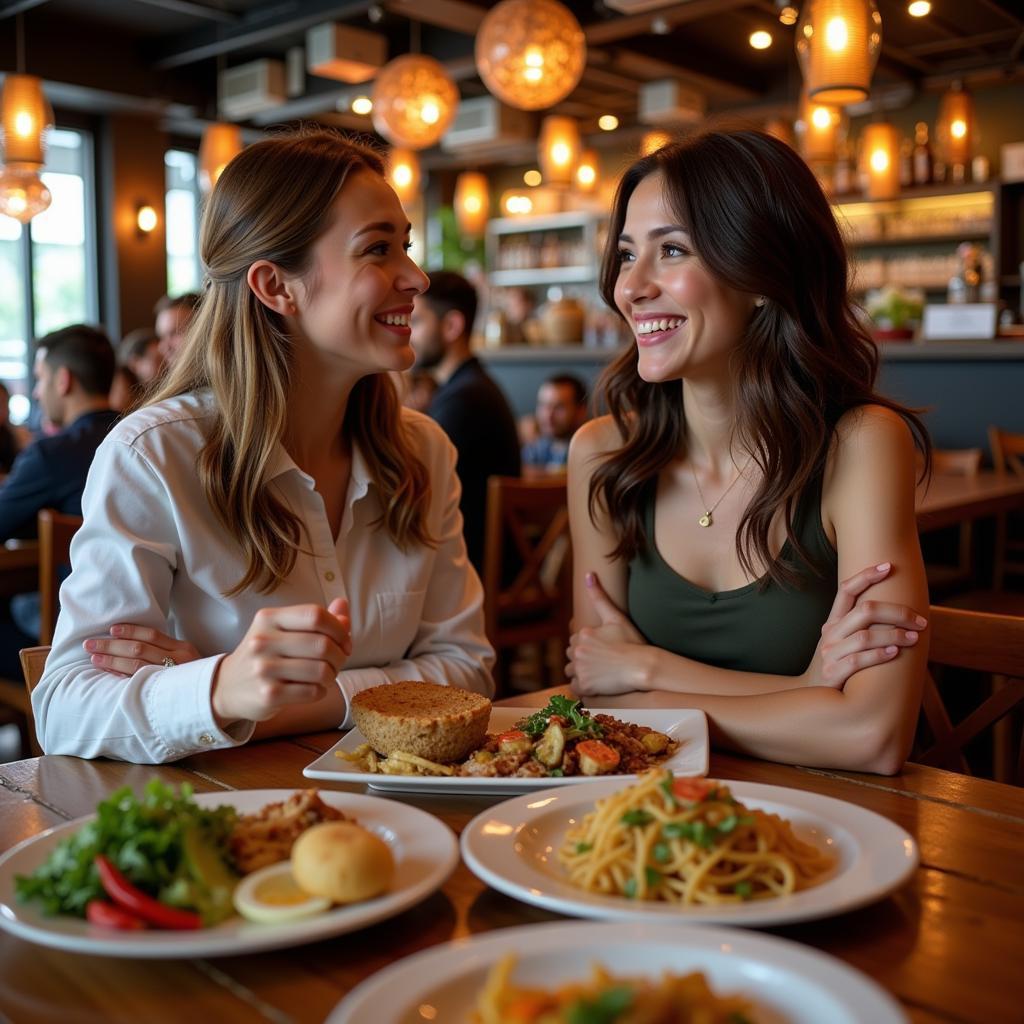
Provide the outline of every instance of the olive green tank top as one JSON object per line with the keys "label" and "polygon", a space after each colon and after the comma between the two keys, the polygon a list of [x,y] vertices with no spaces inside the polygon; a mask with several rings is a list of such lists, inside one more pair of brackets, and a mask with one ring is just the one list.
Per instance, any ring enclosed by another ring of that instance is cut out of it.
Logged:
{"label": "olive green tank top", "polygon": [[654,489],[644,511],[648,542],[645,551],[629,563],[628,600],[630,619],[651,644],[716,667],[771,674],[798,675],[808,667],[837,593],[837,555],[820,521],[821,485],[820,476],[798,502],[794,522],[794,533],[822,575],[818,575],[794,554],[788,539],[778,557],[791,561],[801,577],[797,589],[769,581],[762,590],[759,580],[734,590],[712,593],[688,581],[669,566],[659,554],[654,538]]}

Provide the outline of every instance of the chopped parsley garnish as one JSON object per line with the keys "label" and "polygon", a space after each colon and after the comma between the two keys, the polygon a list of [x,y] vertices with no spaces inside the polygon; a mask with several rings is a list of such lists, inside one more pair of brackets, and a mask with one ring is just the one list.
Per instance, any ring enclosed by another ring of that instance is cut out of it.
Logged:
{"label": "chopped parsley garnish", "polygon": [[583,709],[581,700],[569,698],[562,695],[553,695],[545,707],[516,725],[532,738],[537,738],[543,734],[551,717],[556,715],[565,719],[568,724],[568,730],[577,736],[581,735],[599,737],[603,735],[603,727]]}
{"label": "chopped parsley garnish", "polygon": [[580,855],[588,852],[593,849],[593,844],[585,842],[578,842],[575,847],[575,854]]}
{"label": "chopped parsley garnish", "polygon": [[678,801],[674,792],[674,775],[671,770],[667,770],[665,777],[658,784],[666,798],[670,806],[674,809],[678,807]]}
{"label": "chopped parsley garnish", "polygon": [[735,894],[740,896],[742,899],[747,900],[751,898],[753,894],[753,888],[752,883],[748,880],[743,880],[733,885],[733,890]]}
{"label": "chopped parsley garnish", "polygon": [[581,998],[568,1007],[566,1019],[569,1024],[614,1024],[634,1004],[634,993],[631,987],[624,985],[616,985],[591,998],[585,997]]}
{"label": "chopped parsley garnish", "polygon": [[646,825],[654,820],[654,816],[648,811],[641,809],[634,809],[624,812],[620,819],[623,824],[629,826],[638,827]]}
{"label": "chopped parsley garnish", "polygon": [[667,843],[659,842],[652,847],[652,855],[657,862],[663,864],[667,862],[671,859],[671,849]]}

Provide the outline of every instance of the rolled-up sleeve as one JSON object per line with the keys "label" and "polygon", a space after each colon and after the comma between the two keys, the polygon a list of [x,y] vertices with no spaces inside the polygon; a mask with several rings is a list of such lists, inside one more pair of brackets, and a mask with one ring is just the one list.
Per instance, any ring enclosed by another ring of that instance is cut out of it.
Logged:
{"label": "rolled-up sleeve", "polygon": [[[359,691],[388,682],[411,679],[429,680],[492,696],[495,688],[491,672],[495,654],[484,632],[483,591],[478,575],[467,558],[460,507],[460,484],[455,470],[457,453],[442,431],[433,426],[432,452],[429,457],[431,486],[437,491],[432,501],[431,531],[437,543],[433,556],[420,619],[413,641],[404,657],[384,666],[343,670],[337,678],[348,705],[352,696]],[[347,710],[343,728],[352,727],[351,715]]]}
{"label": "rolled-up sleeve", "polygon": [[220,654],[174,667],[145,666],[129,678],[95,668],[83,648],[85,639],[107,635],[111,624],[126,622],[174,633],[170,620],[171,595],[180,547],[166,484],[138,450],[114,435],[98,448],[83,496],[83,524],[71,545],[72,572],[60,589],[61,612],[44,673],[31,698],[40,742],[46,753],[92,757],[105,756],[141,763],[164,763],[201,750],[238,745],[252,736],[252,723],[242,723],[225,732],[217,726],[209,697]]}

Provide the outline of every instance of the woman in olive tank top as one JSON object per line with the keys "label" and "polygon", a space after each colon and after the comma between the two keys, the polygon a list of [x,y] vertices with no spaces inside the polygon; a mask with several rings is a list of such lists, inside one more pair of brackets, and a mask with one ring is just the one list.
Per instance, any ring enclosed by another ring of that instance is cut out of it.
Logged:
{"label": "woman in olive tank top", "polygon": [[759,131],[709,130],[636,161],[619,183],[602,270],[602,295],[629,325],[635,340],[606,370],[601,384],[610,415],[589,422],[574,438],[569,461],[569,498],[575,565],[575,625],[567,669],[574,690],[594,705],[695,707],[707,711],[715,742],[773,760],[890,773],[900,770],[912,742],[927,656],[927,593],[915,522],[915,444],[928,456],[928,436],[915,414],[873,390],[879,357],[849,302],[846,251],[830,207],[811,171],[790,147]]}

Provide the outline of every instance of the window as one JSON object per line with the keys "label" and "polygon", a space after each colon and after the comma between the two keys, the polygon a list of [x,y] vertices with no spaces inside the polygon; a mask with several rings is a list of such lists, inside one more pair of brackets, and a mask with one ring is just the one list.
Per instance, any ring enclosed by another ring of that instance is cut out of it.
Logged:
{"label": "window", "polygon": [[32,219],[28,226],[0,215],[0,280],[14,285],[0,290],[0,376],[11,391],[11,416],[16,423],[27,417],[31,383],[30,352],[32,339],[72,323],[98,321],[98,298],[94,220],[92,141],[88,133],[76,130],[52,129],[48,139],[46,164],[41,177],[53,196],[50,208]]}
{"label": "window", "polygon": [[197,174],[197,158],[194,153],[178,150],[170,150],[165,155],[166,179],[165,214],[167,246],[167,294],[174,296],[200,289],[201,271],[198,250],[198,232],[200,201]]}

